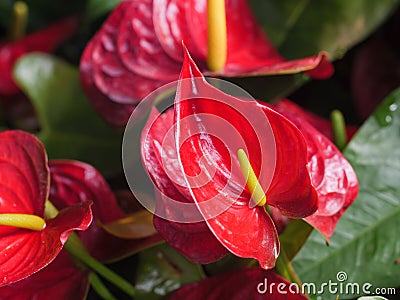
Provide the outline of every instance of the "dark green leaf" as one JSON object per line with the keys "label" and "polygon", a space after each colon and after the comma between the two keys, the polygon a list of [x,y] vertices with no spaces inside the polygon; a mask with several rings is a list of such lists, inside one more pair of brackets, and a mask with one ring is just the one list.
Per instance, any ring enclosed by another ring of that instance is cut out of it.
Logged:
{"label": "dark green leaf", "polygon": [[355,1],[343,0],[288,0],[284,1],[278,0],[249,0],[254,12],[269,37],[279,50],[281,54],[288,58],[294,58],[312,55],[322,50],[328,51],[335,58],[340,57],[348,49],[363,39],[382,23],[398,4],[399,0],[359,0]]}
{"label": "dark green leaf", "polygon": [[286,255],[289,260],[292,260],[307,240],[313,229],[313,227],[301,219],[293,219],[287,226],[284,231],[279,237],[281,245],[281,248],[285,250]]}
{"label": "dark green leaf", "polygon": [[[344,153],[352,164],[358,176],[360,187],[360,192],[357,199],[341,219],[331,240],[331,245],[327,247],[323,238],[319,233],[314,232],[294,260],[294,267],[303,282],[314,283],[318,286],[331,280],[337,282],[336,277],[339,272],[345,272],[348,277],[344,283],[372,284],[371,292],[378,287],[396,287],[400,285],[400,267],[396,260],[400,257],[400,129],[400,88],[390,95],[374,114],[367,121],[349,144]],[[335,295],[325,294],[322,299],[335,299]]]}
{"label": "dark green leaf", "polygon": [[291,75],[282,75],[270,76],[252,77],[230,78],[228,80],[233,83],[243,88],[254,97],[261,100],[267,101],[271,101],[286,97],[295,90],[305,83],[310,79],[307,75],[301,74],[295,74]]}
{"label": "dark green leaf", "polygon": [[3,0],[1,1],[0,2],[0,25],[4,27],[7,30],[11,21],[12,3],[14,2],[11,0]]}
{"label": "dark green leaf", "polygon": [[184,284],[195,282],[203,279],[204,275],[200,266],[190,262],[166,244],[163,244],[144,251],[139,254],[139,264],[137,270],[136,286],[135,284],[136,292],[135,299],[139,300],[143,299],[148,300],[154,300],[163,298],[164,296],[177,289]]}
{"label": "dark green leaf", "polygon": [[86,17],[88,21],[92,21],[99,17],[100,17],[108,13],[116,7],[121,1],[122,0],[109,0],[103,1],[105,0],[89,0],[87,3],[86,13]]}
{"label": "dark green leaf", "polygon": [[241,258],[229,253],[223,257],[215,262],[204,265],[204,269],[208,276],[213,276],[234,271],[235,270],[252,266],[258,266],[258,262],[254,259],[250,258]]}
{"label": "dark green leaf", "polygon": [[[48,25],[61,19],[61,18],[77,14],[83,9],[84,1],[78,0],[61,0],[57,1],[39,0],[24,0],[28,7],[28,25],[27,32],[33,32],[43,28]],[[13,3],[17,0],[0,0],[0,24],[8,30],[11,23],[13,7]]]}
{"label": "dark green leaf", "polygon": [[116,174],[121,168],[121,147],[122,139],[121,134],[116,132],[107,126],[104,122],[96,113],[86,98],[81,88],[78,76],[78,70],[64,62],[49,55],[41,54],[31,54],[25,56],[17,62],[14,72],[14,77],[21,87],[31,100],[37,113],[41,126],[38,136],[45,146],[50,159],[75,159],[90,163],[106,175]]}

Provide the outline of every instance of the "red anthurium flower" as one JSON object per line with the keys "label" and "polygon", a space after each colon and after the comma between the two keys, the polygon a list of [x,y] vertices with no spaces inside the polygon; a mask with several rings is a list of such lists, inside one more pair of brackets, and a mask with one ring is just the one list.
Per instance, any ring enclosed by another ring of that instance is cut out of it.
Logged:
{"label": "red anthurium flower", "polygon": [[240,269],[213,277],[207,278],[201,281],[186,285],[171,294],[167,300],[183,300],[188,299],[192,300],[203,299],[230,299],[234,300],[251,299],[258,300],[256,299],[291,300],[304,300],[308,299],[305,295],[301,294],[301,289],[296,285],[292,284],[271,271],[267,271],[260,268],[247,268]]}
{"label": "red anthurium flower", "polygon": [[217,72],[210,72],[206,67],[207,45],[207,0],[180,1],[174,0],[131,0],[121,2],[112,13],[99,31],[88,44],[81,59],[80,72],[83,88],[97,110],[107,122],[118,127],[125,125],[135,105],[144,97],[155,89],[178,78],[182,61],[182,52],[181,43],[184,41],[202,71],[207,75],[232,77],[238,76],[294,73],[308,71],[311,76],[318,78],[326,78],[332,74],[333,69],[324,54],[291,61],[287,61],[278,54],[259,26],[245,0],[226,0],[227,58],[223,69]]}
{"label": "red anthurium flower", "polygon": [[[274,107],[280,112],[286,116],[286,117],[291,116],[299,118],[307,122],[315,128],[318,128],[318,131],[325,135],[329,140],[333,141],[333,137],[332,126],[331,122],[323,118],[312,112],[305,110],[293,102],[289,100],[285,99],[281,99],[274,104]],[[352,125],[348,125],[346,128],[348,138],[351,139],[357,131],[359,127]]]}
{"label": "red anthurium flower", "polygon": [[72,35],[75,31],[77,27],[77,18],[69,18],[58,22],[40,31],[30,34],[23,38],[14,42],[0,44],[0,95],[12,95],[16,94],[20,91],[12,77],[12,73],[13,67],[18,58],[30,52],[51,52],[63,41]]}
{"label": "red anthurium flower", "polygon": [[[124,215],[117,204],[115,197],[107,183],[100,173],[93,167],[83,162],[66,160],[54,160],[49,162],[51,175],[50,198],[53,204],[59,209],[85,202],[89,200],[93,201],[93,216],[95,220],[86,231],[77,233],[92,256],[102,261],[111,261],[125,256],[160,240],[158,235],[138,240],[124,240],[110,235],[97,225],[98,222],[107,223],[123,217]],[[34,275],[20,282],[0,288],[0,295],[7,295],[12,299],[25,299],[39,298],[44,300],[53,299],[55,294],[62,295],[63,299],[84,299],[89,286],[89,272],[77,267],[64,249],[57,258],[48,266]]]}
{"label": "red anthurium flower", "polygon": [[[32,135],[21,131],[6,131],[0,134],[0,155],[1,159],[0,178],[0,193],[1,203],[0,208],[1,216],[7,216],[4,214],[23,214],[30,220],[21,222],[30,228],[33,224],[32,218],[43,219],[44,215],[44,204],[48,196],[50,180],[45,149],[38,139]],[[58,255],[72,230],[85,230],[93,220],[88,202],[61,210],[57,218],[45,220],[44,228],[25,229],[12,226],[0,226],[0,286],[12,283],[25,278],[47,266]]]}
{"label": "red anthurium flower", "polygon": [[[253,205],[251,191],[247,188],[237,154],[239,149],[246,149],[251,164],[260,182],[271,181],[265,197],[267,204],[276,207],[282,214],[294,218],[303,218],[315,212],[317,208],[317,195],[311,183],[307,167],[307,146],[302,134],[291,122],[271,109],[258,103],[234,98],[221,92],[207,83],[186,51],[175,102],[174,110],[158,116],[154,111],[142,135],[142,155],[144,163],[157,189],[158,202],[157,210],[166,210],[165,215],[168,221],[155,217],[154,224],[161,234],[171,245],[194,261],[203,263],[210,262],[227,252],[216,241],[229,251],[240,257],[251,257],[257,259],[263,268],[272,268],[279,252],[279,242],[274,223],[263,206]],[[178,202],[194,203],[203,218],[192,224],[184,224],[178,217],[182,212],[170,208],[171,199]],[[271,158],[267,164],[263,164],[263,155],[276,158],[273,163]],[[221,142],[221,138],[215,136],[225,132],[226,144]],[[221,128],[222,132],[217,133],[214,129],[225,124],[231,127]],[[223,119],[224,124],[217,123]]]}

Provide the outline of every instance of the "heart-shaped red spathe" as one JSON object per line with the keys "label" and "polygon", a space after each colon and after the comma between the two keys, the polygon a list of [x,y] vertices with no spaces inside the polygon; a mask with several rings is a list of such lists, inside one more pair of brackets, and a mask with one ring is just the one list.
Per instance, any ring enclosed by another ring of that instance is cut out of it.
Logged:
{"label": "heart-shaped red spathe", "polygon": [[21,90],[19,88],[15,83],[12,77],[12,70],[17,59],[26,54],[32,52],[51,52],[60,44],[74,33],[77,27],[78,19],[74,17],[70,17],[53,24],[37,32],[32,33],[14,42],[0,44],[0,94],[9,96],[16,94]]}
{"label": "heart-shaped red spathe", "polygon": [[207,41],[207,0],[178,1],[174,0],[131,0],[121,2],[115,9],[97,33],[88,44],[81,59],[80,76],[84,90],[98,112],[109,123],[119,128],[125,125],[135,105],[155,89],[178,78],[182,62],[182,44],[183,40],[202,71],[207,75],[228,77],[282,74],[305,72],[316,78],[327,78],[333,73],[333,67],[327,60],[325,54],[321,53],[315,56],[291,61],[286,61],[274,48],[255,19],[245,0],[226,0],[227,42],[227,60],[223,69],[217,72],[210,72],[206,65]]}
{"label": "heart-shaped red spathe", "polygon": [[244,268],[225,273],[212,277],[207,278],[201,281],[186,285],[171,294],[167,299],[170,300],[183,300],[188,299],[192,300],[211,299],[230,299],[234,300],[251,299],[258,300],[256,299],[293,300],[304,300],[308,299],[305,295],[301,294],[301,288],[287,281],[272,271],[267,271],[260,268]]}
{"label": "heart-shaped red spathe", "polygon": [[[245,149],[256,174],[267,192],[267,203],[277,208],[287,216],[299,218],[312,214],[317,209],[317,197],[306,168],[307,160],[307,148],[302,134],[291,122],[272,110],[262,106],[256,102],[241,100],[225,94],[208,84],[187,52],[185,52],[185,59],[178,85],[174,111],[174,119],[167,113],[150,119],[142,137],[142,155],[144,163],[156,187],[160,193],[176,201],[191,203],[195,203],[209,229],[218,241],[227,249],[238,256],[256,258],[264,268],[272,268],[279,252],[279,243],[275,226],[264,208],[253,204],[239,165],[237,154],[239,148]],[[160,201],[157,206],[171,211],[167,217],[182,213],[169,206],[167,202]],[[270,157],[276,157],[275,161],[263,165],[263,157],[266,153]],[[180,224],[186,226],[191,227],[204,226],[201,222],[192,224]],[[177,238],[170,243],[177,248],[185,245],[174,245]],[[193,246],[207,248],[207,245],[194,244]],[[168,226],[158,227],[159,230],[168,230]],[[164,236],[168,236],[168,232],[160,232]],[[190,253],[188,248],[183,254]],[[223,131],[214,131],[218,127]],[[271,186],[265,186],[269,180]],[[197,176],[201,173],[207,177]],[[172,131],[174,136],[168,136]],[[211,255],[208,259],[212,261]]]}
{"label": "heart-shaped red spathe", "polygon": [[[85,203],[62,210],[56,218],[46,220],[46,227],[40,231],[35,231],[4,226],[0,226],[0,286],[5,285],[23,279],[47,266],[58,255],[72,230],[84,230],[90,225],[92,218],[90,203]],[[0,174],[0,192],[1,198],[0,213],[7,213],[31,214],[43,217],[45,200],[47,199],[49,187],[49,172],[46,153],[43,146],[35,136],[21,131],[6,131],[0,134],[0,158],[1,163]]]}

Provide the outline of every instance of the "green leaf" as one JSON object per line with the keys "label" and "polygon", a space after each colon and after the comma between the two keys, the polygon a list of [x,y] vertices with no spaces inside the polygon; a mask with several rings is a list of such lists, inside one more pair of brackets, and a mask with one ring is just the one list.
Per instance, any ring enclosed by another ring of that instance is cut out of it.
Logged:
{"label": "green leaf", "polygon": [[381,24],[394,10],[398,4],[399,0],[359,0],[355,1],[343,0],[284,0],[249,0],[253,10],[268,36],[284,57],[294,58],[312,55],[322,50],[328,51],[335,58],[342,56],[346,50],[362,40]]}
{"label": "green leaf", "polygon": [[90,0],[87,2],[86,13],[86,19],[89,21],[93,21],[97,18],[102,16],[108,13],[116,7],[121,1],[122,0],[105,0],[107,1],[101,0]]}
{"label": "green leaf", "polygon": [[78,69],[52,56],[43,54],[31,54],[25,56],[17,62],[14,71],[14,78],[31,100],[35,109],[41,125],[41,131],[37,134],[45,146],[50,159],[75,159],[89,163],[96,167],[105,175],[111,175],[121,170],[121,151],[122,135],[110,128],[106,124],[97,114],[86,98],[81,88],[78,76]]}
{"label": "green leaf", "polygon": [[293,219],[286,227],[282,234],[281,233],[279,237],[281,248],[285,250],[285,253],[288,259],[291,261],[299,251],[303,245],[304,245],[312,231],[313,231],[313,227],[301,219]]}
{"label": "green leaf", "polygon": [[287,97],[291,93],[304,84],[310,80],[310,77],[304,74],[293,74],[289,75],[260,76],[254,77],[229,78],[229,81],[241,87],[254,97],[254,98],[270,102],[276,100]]}
{"label": "green leaf", "polygon": [[[400,255],[400,140],[400,88],[389,96],[374,114],[369,118],[349,144],[344,153],[353,166],[359,179],[360,191],[357,199],[340,220],[328,248],[320,233],[314,232],[294,260],[293,264],[302,282],[313,283],[318,287],[330,280],[336,282],[340,272],[344,272],[348,275],[344,283],[358,283],[361,288],[363,284],[371,283],[371,294],[375,288],[384,287],[400,287],[400,266],[398,262]],[[322,299],[335,299],[335,295],[325,294]],[[346,298],[344,294],[340,299]]]}
{"label": "green leaf", "polygon": [[198,281],[205,278],[200,266],[190,262],[166,244],[163,244],[144,251],[139,254],[139,263],[138,265],[135,289],[136,289],[135,299],[139,300],[143,299],[148,300],[153,300],[160,299],[182,286],[182,285]]}
{"label": "green leaf", "polygon": [[234,271],[235,270],[248,267],[258,266],[258,262],[254,259],[250,258],[241,258],[234,255],[234,254],[229,253],[217,261],[204,265],[203,267],[208,276],[213,276]]}

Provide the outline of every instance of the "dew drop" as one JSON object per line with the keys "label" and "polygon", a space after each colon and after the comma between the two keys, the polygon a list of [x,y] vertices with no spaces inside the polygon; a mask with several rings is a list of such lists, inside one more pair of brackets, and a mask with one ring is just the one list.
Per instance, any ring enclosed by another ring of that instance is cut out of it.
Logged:
{"label": "dew drop", "polygon": [[397,110],[398,107],[397,104],[394,103],[389,106],[389,110],[393,112]]}

